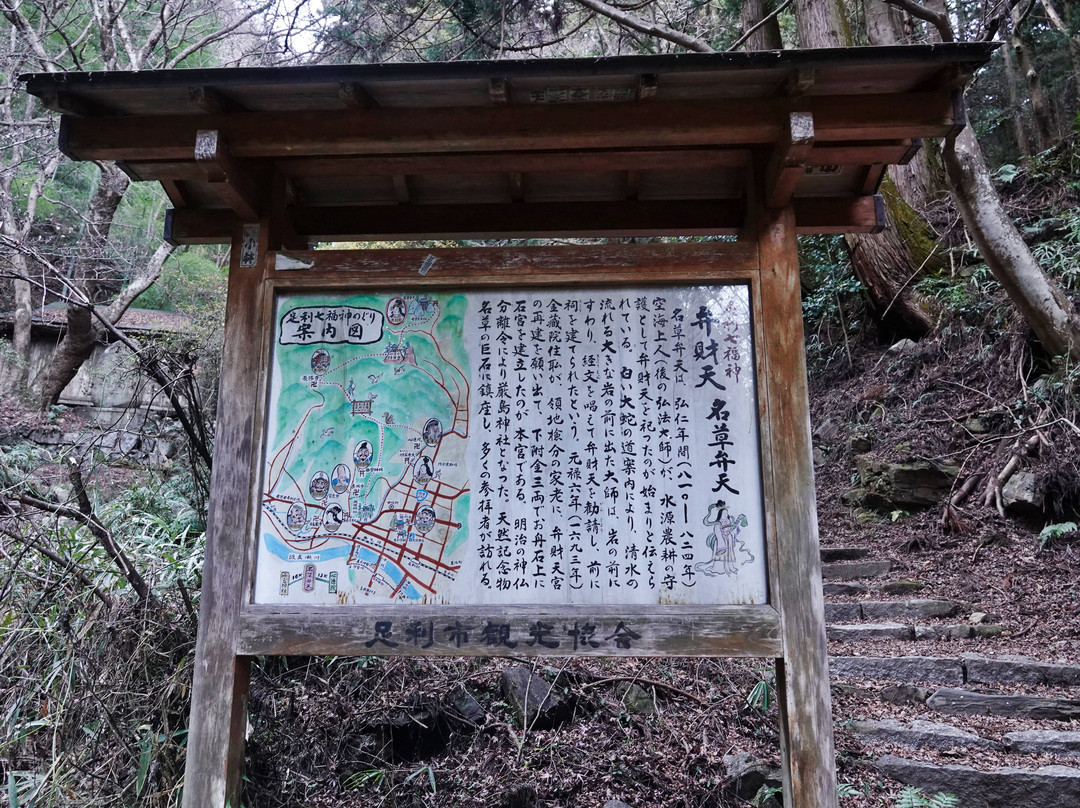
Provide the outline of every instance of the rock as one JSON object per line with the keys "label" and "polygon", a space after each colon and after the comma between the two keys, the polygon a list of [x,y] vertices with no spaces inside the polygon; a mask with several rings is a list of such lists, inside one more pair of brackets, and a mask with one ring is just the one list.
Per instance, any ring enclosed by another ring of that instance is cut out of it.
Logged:
{"label": "rock", "polygon": [[501,676],[502,692],[524,728],[541,730],[551,728],[565,721],[570,715],[572,708],[571,699],[565,694],[560,693],[556,687],[540,677],[533,674],[527,668],[517,666],[505,669]]}
{"label": "rock", "polygon": [[830,675],[870,679],[884,679],[905,682],[919,681],[940,684],[960,684],[964,682],[963,666],[960,659],[916,656],[896,657],[867,657],[829,656]]}
{"label": "rock", "polygon": [[1023,695],[987,694],[948,688],[940,688],[926,702],[927,706],[939,712],[964,715],[992,715],[1021,718],[1053,720],[1080,720],[1080,700],[1057,699]]}
{"label": "rock", "polygon": [[603,808],[631,808],[631,806],[626,803],[619,800],[609,800],[604,803]]}
{"label": "rock", "polygon": [[1039,806],[1043,808],[1062,808],[1080,804],[1080,769],[1061,766],[1049,766],[1034,770],[1003,768],[985,772],[966,766],[907,760],[886,754],[874,763],[879,772],[896,781],[919,788],[927,797],[939,793],[948,793],[957,796],[961,808],[1000,808],[1004,806]]}
{"label": "rock", "polygon": [[914,581],[898,581],[894,582],[884,583],[875,588],[881,593],[891,595],[903,595],[912,594],[925,588],[924,584]]}
{"label": "rock", "polygon": [[866,594],[869,591],[867,586],[857,583],[823,583],[823,594],[826,596],[858,596]]}
{"label": "rock", "polygon": [[837,624],[826,626],[827,638],[832,641],[857,641],[881,639],[911,640],[913,637],[912,626],[893,622],[881,623]]}
{"label": "rock", "polygon": [[953,625],[918,625],[914,627],[915,640],[952,639],[966,639],[973,636],[974,628],[966,624],[957,624]]}
{"label": "rock", "polygon": [[860,561],[823,564],[822,569],[822,576],[824,580],[852,580],[862,578],[877,577],[888,573],[892,567],[892,562],[885,560],[880,561]]}
{"label": "rock", "polygon": [[997,636],[1003,633],[1003,627],[999,625],[992,625],[980,624],[973,627],[974,636],[984,638]]}
{"label": "rock", "polygon": [[882,720],[857,720],[852,722],[848,728],[853,732],[862,736],[886,742],[919,748],[929,748],[943,750],[957,748],[1002,750],[1002,744],[982,738],[972,733],[966,732],[950,725],[922,720],[914,720],[907,722],[894,719]]}
{"label": "rock", "polygon": [[1050,754],[1073,757],[1080,757],[1080,732],[1041,730],[1007,732],[1003,737],[1005,750],[1012,753],[1033,754]]}
{"label": "rock", "polygon": [[744,752],[722,757],[728,779],[733,781],[731,790],[739,799],[747,801],[754,799],[763,787],[779,787],[781,783],[781,773],[779,768],[770,766],[752,754]]}
{"label": "rock", "polygon": [[953,616],[963,605],[953,601],[933,599],[913,599],[905,601],[869,601],[862,603],[864,618],[870,620],[908,620],[912,621]]}
{"label": "rock", "polygon": [[983,612],[973,612],[969,618],[969,622],[973,624],[977,624],[982,623],[987,619],[987,614]]}
{"label": "rock", "polygon": [[477,700],[463,687],[456,687],[447,698],[447,705],[460,717],[466,721],[475,724],[482,724],[486,716],[486,712]]}
{"label": "rock", "polygon": [[628,712],[639,715],[652,715],[656,713],[656,707],[651,694],[638,684],[632,683],[620,686],[616,691]]}
{"label": "rock", "polygon": [[815,429],[812,434],[814,440],[826,444],[833,442],[840,434],[842,428],[832,419],[827,419]]}
{"label": "rock", "polygon": [[906,355],[914,352],[917,348],[917,343],[910,339],[904,338],[895,343],[887,349],[886,354],[896,356]]}
{"label": "rock", "polygon": [[130,455],[140,448],[141,444],[141,439],[139,435],[128,432],[124,432],[119,437],[117,446],[120,452],[125,455]]}
{"label": "rock", "polygon": [[853,435],[849,441],[849,447],[853,454],[862,454],[870,451],[872,447],[872,443],[868,437],[864,435]]}
{"label": "rock", "polygon": [[835,548],[820,548],[820,558],[823,563],[829,563],[843,561],[853,561],[861,559],[869,554],[869,548],[853,547],[839,547]]}
{"label": "rock", "polygon": [[825,603],[824,608],[825,618],[827,622],[847,622],[861,619],[862,615],[861,604],[857,603]]}
{"label": "rock", "polygon": [[1038,516],[1042,514],[1044,499],[1044,494],[1039,481],[1035,474],[1025,471],[1019,471],[1012,475],[1002,488],[1002,504],[1007,511],[1021,516]]}
{"label": "rock", "polygon": [[861,486],[867,490],[862,499],[862,505],[884,512],[900,509],[928,507],[938,503],[950,490],[959,470],[957,466],[951,464],[938,466],[924,461],[901,464],[881,462],[864,456],[856,459]]}
{"label": "rock", "polygon": [[821,448],[814,446],[812,450],[812,461],[814,466],[821,466],[826,462],[827,458],[826,454]]}
{"label": "rock", "polygon": [[900,705],[913,705],[925,703],[931,694],[929,689],[910,684],[884,686],[879,692],[879,698],[887,702]]}
{"label": "rock", "polygon": [[63,437],[62,431],[57,427],[41,427],[32,430],[27,438],[31,441],[40,445],[57,445],[61,444]]}
{"label": "rock", "polygon": [[1021,657],[986,658],[967,653],[963,657],[967,673],[967,682],[984,684],[1013,683],[1062,687],[1080,687],[1080,666],[1040,662]]}

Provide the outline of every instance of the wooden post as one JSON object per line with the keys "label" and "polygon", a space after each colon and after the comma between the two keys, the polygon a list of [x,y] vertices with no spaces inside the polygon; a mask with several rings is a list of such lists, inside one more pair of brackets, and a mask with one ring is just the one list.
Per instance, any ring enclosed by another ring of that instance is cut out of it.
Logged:
{"label": "wooden post", "polygon": [[250,659],[237,656],[239,615],[244,596],[245,569],[250,546],[250,503],[253,489],[253,452],[258,443],[255,414],[258,410],[260,361],[260,289],[266,257],[267,227],[262,225],[255,266],[243,267],[240,227],[232,240],[218,418],[194,676],[182,807],[187,808],[239,807],[239,786],[247,715],[246,708]]}
{"label": "wooden post", "polygon": [[777,562],[771,566],[777,579],[771,589],[781,616],[781,630],[785,656],[776,663],[785,804],[801,808],[834,808],[837,804],[835,762],[817,524],[795,221],[792,207],[758,211],[758,233],[767,370],[766,385],[773,432],[772,493]]}

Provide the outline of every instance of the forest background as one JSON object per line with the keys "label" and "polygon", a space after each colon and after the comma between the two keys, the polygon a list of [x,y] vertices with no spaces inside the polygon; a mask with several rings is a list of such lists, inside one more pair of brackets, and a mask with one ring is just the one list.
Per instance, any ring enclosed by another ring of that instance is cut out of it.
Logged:
{"label": "forest background", "polygon": [[[999,438],[970,453],[939,515],[943,531],[984,519],[1006,519],[1000,491],[1021,464],[1039,470],[1045,495],[1039,523],[1024,526],[1034,536],[1052,527],[1060,537],[1075,532],[1080,489],[1076,416],[1080,352],[1080,180],[1077,127],[1080,104],[1080,4],[1071,0],[782,0],[353,0],[321,3],[314,0],[0,0],[0,308],[6,333],[0,351],[15,372],[4,379],[0,443],[0,758],[4,800],[14,805],[178,805],[216,403],[227,258],[223,248],[164,246],[160,237],[167,200],[158,187],[134,186],[114,164],[72,164],[57,149],[58,117],[22,92],[17,76],[31,72],[587,56],[991,40],[1002,44],[967,94],[970,128],[947,142],[929,143],[910,165],[892,168],[883,186],[890,226],[880,235],[802,238],[800,245],[807,348],[813,375],[843,379],[902,339],[964,351],[995,369]],[[144,436],[176,442],[180,453],[156,466],[134,465],[99,449],[77,452],[28,439],[40,427],[90,428],[56,402],[97,344],[119,341],[130,347],[132,377],[152,379],[169,394],[172,417],[140,421]],[[431,804],[439,786],[433,769],[375,752],[330,776],[325,765],[290,768],[258,754],[275,743],[273,726],[254,735],[246,805],[315,804],[345,791],[376,794],[387,804],[407,804],[421,790]],[[293,710],[308,688],[350,689],[386,710],[408,689],[420,694],[461,681],[486,674],[482,663],[394,663],[366,660],[265,660],[252,694],[272,691]],[[193,318],[190,334],[149,339],[116,327],[130,307],[181,311]],[[34,374],[29,357],[32,318],[47,304],[60,304],[65,326],[49,361]],[[719,664],[704,673],[748,692],[757,686],[754,672]],[[672,805],[709,805],[690,778],[669,789]],[[515,776],[534,791],[549,773],[524,771]]]}

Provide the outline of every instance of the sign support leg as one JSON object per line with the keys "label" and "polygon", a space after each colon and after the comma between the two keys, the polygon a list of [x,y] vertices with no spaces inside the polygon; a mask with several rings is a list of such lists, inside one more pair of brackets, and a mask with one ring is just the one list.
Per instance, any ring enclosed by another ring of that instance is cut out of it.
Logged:
{"label": "sign support leg", "polygon": [[815,498],[796,233],[793,208],[759,211],[759,250],[768,373],[768,394],[774,433],[784,438],[774,441],[773,480],[776,545],[780,562],[774,566],[778,579],[772,591],[778,595],[785,657],[776,661],[785,804],[800,808],[834,808],[837,804],[835,760]]}
{"label": "sign support leg", "polygon": [[242,267],[240,232],[234,237],[230,262],[225,339],[220,384],[218,430],[216,435],[207,536],[186,762],[183,808],[238,808],[246,713],[250,658],[237,655],[239,615],[248,563],[250,514],[247,505],[253,489],[253,449],[257,444],[258,380],[260,364],[260,289],[266,253],[264,226],[254,267]]}

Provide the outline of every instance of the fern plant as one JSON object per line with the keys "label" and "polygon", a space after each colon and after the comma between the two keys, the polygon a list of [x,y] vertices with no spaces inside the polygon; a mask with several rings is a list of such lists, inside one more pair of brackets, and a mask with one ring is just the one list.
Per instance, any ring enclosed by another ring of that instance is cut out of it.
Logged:
{"label": "fern plant", "polygon": [[925,796],[920,788],[910,786],[906,786],[897,796],[894,808],[959,808],[960,804],[959,799],[954,795],[940,792],[929,797]]}

